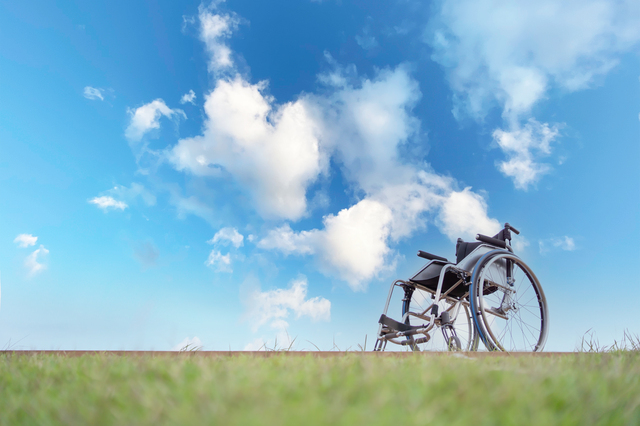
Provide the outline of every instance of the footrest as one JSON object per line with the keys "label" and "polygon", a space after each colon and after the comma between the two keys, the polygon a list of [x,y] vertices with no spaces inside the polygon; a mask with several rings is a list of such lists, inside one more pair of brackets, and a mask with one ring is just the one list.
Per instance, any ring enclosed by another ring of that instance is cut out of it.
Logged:
{"label": "footrest", "polygon": [[404,332],[415,330],[425,326],[413,326],[402,323],[392,319],[383,314],[382,314],[379,320],[379,323],[387,327],[392,330]]}

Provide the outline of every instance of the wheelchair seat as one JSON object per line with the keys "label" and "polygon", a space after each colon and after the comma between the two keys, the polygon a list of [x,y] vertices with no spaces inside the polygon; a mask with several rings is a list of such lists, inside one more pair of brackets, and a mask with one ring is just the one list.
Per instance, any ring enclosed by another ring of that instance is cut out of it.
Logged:
{"label": "wheelchair seat", "polygon": [[[446,264],[451,264],[448,262],[432,261],[410,279],[409,281],[431,290],[436,291],[441,271]],[[445,274],[442,289],[443,294],[460,280],[456,273],[449,271],[448,270]],[[467,287],[463,282],[450,292],[449,296],[458,298],[464,295],[468,290],[468,286]]]}

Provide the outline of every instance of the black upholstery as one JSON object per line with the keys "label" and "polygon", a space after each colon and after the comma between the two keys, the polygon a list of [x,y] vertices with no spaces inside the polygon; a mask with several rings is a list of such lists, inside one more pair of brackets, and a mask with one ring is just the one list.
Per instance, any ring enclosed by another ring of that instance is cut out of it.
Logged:
{"label": "black upholstery", "polygon": [[[410,281],[435,291],[437,287],[441,271],[445,264],[441,262],[431,262],[430,264],[416,274]],[[442,290],[443,294],[459,281],[459,277],[454,272],[446,272],[444,278]],[[458,298],[464,295],[468,290],[468,286],[462,283],[449,294],[449,296]]]}
{"label": "black upholstery", "polygon": [[463,259],[479,246],[484,243],[480,242],[464,242],[459,238],[456,248],[456,263],[460,263]]}

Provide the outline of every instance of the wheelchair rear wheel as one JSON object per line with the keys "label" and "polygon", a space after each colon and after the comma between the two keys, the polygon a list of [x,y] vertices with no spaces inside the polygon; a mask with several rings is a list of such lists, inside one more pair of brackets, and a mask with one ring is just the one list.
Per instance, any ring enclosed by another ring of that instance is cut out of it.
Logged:
{"label": "wheelchair rear wheel", "polygon": [[487,258],[477,267],[471,293],[471,309],[475,313],[474,322],[487,349],[518,352],[541,351],[546,341],[548,328],[548,311],[545,295],[536,276],[522,260],[510,253],[500,253]]}
{"label": "wheelchair rear wheel", "polygon": [[[413,345],[413,350],[420,351],[473,351],[477,349],[479,343],[479,339],[472,321],[469,308],[461,303],[458,309],[457,317],[453,320],[446,333],[443,327],[434,327],[430,332],[430,338],[427,342]],[[430,309],[422,317],[420,316],[433,302],[431,293],[416,287],[409,299],[404,301],[402,312],[403,316],[408,312],[412,313],[406,317],[405,323],[412,325],[420,325],[430,322],[424,317],[430,315]],[[440,313],[449,310],[450,316],[454,315],[456,307],[454,302],[443,300],[438,304]],[[451,330],[455,331],[455,335],[452,335]],[[420,335],[414,336],[418,340]]]}

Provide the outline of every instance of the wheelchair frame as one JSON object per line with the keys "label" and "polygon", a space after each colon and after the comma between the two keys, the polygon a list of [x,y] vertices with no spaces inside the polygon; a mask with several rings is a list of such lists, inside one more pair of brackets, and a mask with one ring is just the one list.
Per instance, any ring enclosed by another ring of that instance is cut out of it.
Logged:
{"label": "wheelchair frame", "polygon": [[[498,336],[494,329],[495,317],[507,322],[520,315],[521,308],[535,314],[535,301],[539,304],[541,326],[536,344],[524,349],[538,351],[543,349],[547,334],[548,316],[545,296],[537,279],[528,266],[516,256],[507,240],[511,240],[510,231],[520,233],[507,223],[504,229],[493,238],[480,235],[476,237],[480,244],[456,264],[438,256],[420,251],[417,255],[430,260],[410,280],[395,280],[391,285],[379,323],[375,351],[385,351],[388,342],[418,350],[420,344],[429,342],[432,333],[441,328],[448,350],[476,350],[481,339],[488,350],[506,350],[501,341],[506,336]],[[463,349],[454,324],[462,311],[467,312],[467,321],[471,323],[470,339],[467,347]],[[391,320],[387,315],[394,292],[399,287],[404,289],[402,321]],[[410,310],[411,297],[416,289],[431,295],[432,302],[418,312]],[[441,267],[435,289],[417,282],[429,269]],[[533,289],[534,306],[521,305],[517,297],[520,287],[527,291],[530,284]],[[490,298],[493,293],[503,294],[502,299],[491,300],[499,307],[485,307],[485,298]],[[458,280],[443,291],[446,274],[454,274]],[[536,330],[524,323],[525,327],[519,324],[522,333],[528,332],[535,339]],[[517,288],[514,276],[515,271],[522,271],[521,285]],[[458,296],[451,296],[453,292],[462,285],[468,287]],[[449,307],[438,313],[441,302],[449,303]],[[416,319],[425,322],[415,326]],[[518,345],[515,350],[523,350]]]}

